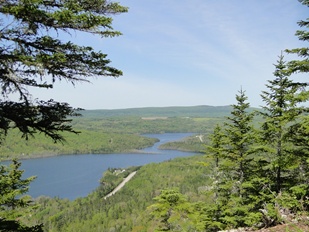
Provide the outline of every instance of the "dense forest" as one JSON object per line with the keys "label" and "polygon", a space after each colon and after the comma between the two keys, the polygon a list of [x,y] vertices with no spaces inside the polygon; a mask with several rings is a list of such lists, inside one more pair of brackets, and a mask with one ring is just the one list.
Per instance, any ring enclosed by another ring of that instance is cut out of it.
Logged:
{"label": "dense forest", "polygon": [[[78,5],[76,1],[70,1],[69,5],[54,4],[44,1],[26,1],[21,4],[6,1],[1,2],[0,13],[12,16],[12,23],[3,27],[0,36],[1,40],[5,40],[1,63],[2,95],[5,101],[0,101],[1,160],[16,158],[29,158],[58,154],[126,152],[150,146],[157,140],[142,137],[143,133],[192,132],[197,134],[185,140],[162,145],[160,149],[172,149],[196,151],[196,156],[171,160],[157,164],[150,164],[140,167],[129,167],[123,172],[117,169],[109,169],[103,175],[98,188],[86,197],[70,201],[65,199],[42,197],[33,199],[26,194],[35,177],[23,178],[23,170],[19,170],[22,163],[15,159],[8,165],[0,165],[0,231],[38,232],[47,231],[105,231],[109,232],[146,231],[205,231],[209,232],[226,231],[236,228],[240,231],[309,231],[309,99],[308,82],[295,81],[294,74],[309,72],[309,48],[288,49],[282,52],[274,66],[273,79],[267,81],[266,88],[260,95],[263,103],[260,109],[252,109],[245,90],[241,88],[235,95],[235,104],[224,107],[198,106],[194,107],[181,107],[86,111],[82,113],[83,117],[74,118],[80,114],[67,104],[51,101],[31,102],[27,87],[52,88],[56,79],[64,79],[74,82],[85,81],[84,77],[95,75],[120,76],[122,71],[108,66],[105,54],[94,52],[91,47],[80,47],[71,43],[65,43],[48,35],[51,30],[68,32],[72,29],[103,36],[115,36],[121,33],[112,30],[111,21],[105,15],[106,11],[112,14],[127,12],[127,8],[114,3],[103,1]],[[110,197],[105,197],[132,172],[137,173],[120,191]],[[309,33],[303,29],[295,32],[300,41],[308,41]],[[7,101],[7,95],[13,92],[20,94],[20,102]],[[298,22],[299,26],[309,28],[309,19]],[[285,60],[289,54],[296,55],[300,60]],[[52,76],[50,83],[43,78],[46,73]],[[309,7],[309,1],[299,0],[304,5]],[[45,136],[53,141],[48,142]],[[20,29],[27,33],[20,33]]]}
{"label": "dense forest", "polygon": [[[38,208],[32,212],[32,218],[26,217],[22,220],[27,220],[31,219],[31,223],[44,223],[44,227],[46,231],[154,231],[159,222],[152,217],[151,211],[148,207],[154,203],[153,198],[159,195],[162,189],[176,189],[186,195],[190,201],[207,201],[207,197],[204,193],[209,183],[207,176],[211,173],[200,164],[204,159],[203,155],[198,155],[191,158],[179,158],[161,163],[129,168],[126,173],[117,174],[114,169],[107,170],[102,177],[100,186],[95,191],[85,198],[80,198],[73,201],[69,201],[64,199],[50,199],[44,197],[37,199]],[[137,170],[137,173],[132,180],[125,185],[118,193],[111,197],[104,200],[104,196],[114,187],[118,184],[120,180],[133,170]],[[30,224],[28,220],[26,224]]]}
{"label": "dense forest", "polygon": [[[142,115],[137,116],[89,117],[79,118],[80,130],[85,134],[84,141],[92,135],[102,136],[104,127],[109,128],[106,139],[110,141],[111,135],[120,134],[118,130],[127,125],[128,132],[135,141],[134,133],[140,139],[138,132],[157,132],[159,124],[165,132],[183,132],[184,128],[188,128],[185,132],[196,132],[197,134],[182,141],[177,141],[162,145],[161,149],[175,149],[201,152],[193,157],[172,160],[158,164],[151,164],[140,167],[128,167],[125,172],[119,172],[114,168],[105,172],[97,189],[86,197],[70,201],[65,199],[41,197],[33,201],[34,205],[23,210],[18,209],[19,220],[32,228],[42,224],[44,231],[217,231],[235,228],[259,229],[284,224],[291,228],[305,231],[308,229],[307,220],[309,203],[308,198],[308,173],[309,168],[308,155],[307,107],[300,103],[307,101],[308,95],[302,92],[303,86],[296,87],[284,72],[285,64],[281,55],[276,66],[275,79],[270,81],[267,85],[268,90],[261,94],[266,106],[260,109],[251,109],[244,90],[240,90],[236,95],[236,103],[228,108],[229,113],[218,112],[218,117],[200,117],[164,116],[148,115],[146,120]],[[138,173],[116,194],[106,199],[104,197],[110,192],[128,175],[134,171]],[[21,173],[17,162],[8,170],[1,171],[12,179],[11,172]],[[143,120],[152,130],[136,124],[136,120]],[[179,120],[185,120],[189,123],[184,126],[176,123]],[[43,144],[43,140],[39,136],[39,140],[38,144]],[[199,133],[202,124],[204,133]],[[30,184],[29,178],[24,185]],[[107,146],[101,141],[101,147]],[[155,141],[147,141],[150,145]],[[77,138],[81,135],[73,135]]]}
{"label": "dense forest", "polygon": [[[29,202],[32,206],[24,209],[14,208],[12,215],[19,215],[19,219],[23,224],[48,231],[216,231],[240,228],[255,230],[285,224],[288,232],[290,227],[302,231],[308,230],[309,190],[308,176],[309,172],[308,133],[308,108],[303,103],[307,102],[309,96],[302,83],[294,83],[290,78],[290,73],[286,71],[286,64],[282,55],[275,66],[274,79],[267,82],[267,90],[262,92],[261,96],[265,104],[261,109],[252,109],[244,90],[240,89],[236,95],[236,103],[228,107],[224,107],[211,117],[174,115],[172,117],[153,114],[120,116],[98,116],[99,112],[92,112],[74,122],[84,135],[83,140],[91,139],[93,135],[102,140],[96,142],[102,151],[109,152],[111,144],[126,143],[122,139],[120,131],[125,127],[132,140],[130,149],[136,149],[153,144],[155,140],[142,140],[141,133],[188,132],[196,132],[197,134],[182,141],[177,141],[162,145],[161,149],[173,149],[201,152],[193,157],[172,160],[158,164],[151,164],[140,167],[130,167],[123,173],[113,169],[106,170],[97,189],[86,197],[71,201],[64,199],[40,197],[32,203],[27,195],[17,200]],[[9,169],[2,168],[3,176],[18,183],[23,171],[18,170],[20,164],[15,160]],[[121,190],[111,197],[104,199],[123,179],[133,171],[138,173]],[[18,186],[27,186],[33,179],[26,179]],[[43,137],[38,137],[36,146],[44,144]],[[20,192],[16,192],[13,196],[26,192],[26,187]],[[222,113],[223,108],[230,113]],[[107,143],[103,143],[104,134]],[[132,141],[141,141],[140,145]],[[77,139],[72,143],[77,144]],[[114,137],[117,133],[120,137]],[[73,135],[77,138],[81,135]],[[103,132],[104,127],[107,132]],[[2,214],[7,216],[7,212]]]}
{"label": "dense forest", "polygon": [[[213,126],[223,120],[224,116],[228,115],[230,111],[230,106],[217,107],[207,106],[195,106],[193,107],[176,107],[148,108],[120,110],[86,110],[81,112],[82,116],[73,119],[72,123],[78,134],[74,134],[66,132],[61,133],[65,140],[61,143],[55,143],[43,134],[38,134],[35,139],[31,137],[25,141],[21,138],[22,134],[16,130],[10,131],[0,147],[0,159],[5,160],[16,158],[22,159],[63,154],[94,154],[117,153],[132,152],[153,145],[157,140],[141,136],[147,133],[160,133],[189,132],[202,134],[206,135],[212,132]],[[193,141],[196,146],[187,146],[182,148],[183,150],[200,151],[200,144],[199,140],[195,139]]]}
{"label": "dense forest", "polygon": [[[45,231],[182,231],[217,231],[235,228],[257,229],[272,227],[283,224],[287,226],[285,231],[305,231],[309,229],[307,217],[309,204],[308,197],[308,173],[309,168],[308,155],[308,133],[305,126],[308,120],[307,108],[299,103],[307,101],[308,95],[302,93],[303,86],[296,87],[282,70],[286,67],[281,55],[276,66],[275,79],[270,81],[267,85],[268,90],[261,94],[266,106],[261,109],[252,110],[245,93],[242,89],[236,94],[236,103],[230,107],[230,113],[213,124],[211,133],[191,137],[181,141],[162,145],[163,149],[189,149],[204,152],[193,157],[181,158],[161,163],[129,168],[123,173],[111,168],[104,173],[98,188],[86,197],[71,201],[63,199],[42,197],[35,200],[37,206],[20,218],[25,224],[32,225],[43,224]],[[110,192],[128,175],[135,170],[138,174],[117,193],[108,199],[103,198]],[[205,122],[207,118],[197,120]]]}

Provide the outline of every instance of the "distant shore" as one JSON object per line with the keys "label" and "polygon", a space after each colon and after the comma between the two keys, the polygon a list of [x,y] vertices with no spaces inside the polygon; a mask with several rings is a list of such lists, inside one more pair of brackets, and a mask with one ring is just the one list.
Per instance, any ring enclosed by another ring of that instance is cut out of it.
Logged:
{"label": "distant shore", "polygon": [[55,154],[50,153],[46,154],[30,155],[21,155],[19,156],[15,155],[9,158],[0,158],[0,162],[4,162],[14,160],[12,159],[23,160],[36,159],[53,157],[60,156],[73,155],[71,156],[78,155],[98,155],[117,154],[154,154],[154,155],[158,153],[154,152],[146,152],[142,150],[139,150],[135,149],[133,150],[120,152],[110,153],[66,153],[62,154],[54,153]]}

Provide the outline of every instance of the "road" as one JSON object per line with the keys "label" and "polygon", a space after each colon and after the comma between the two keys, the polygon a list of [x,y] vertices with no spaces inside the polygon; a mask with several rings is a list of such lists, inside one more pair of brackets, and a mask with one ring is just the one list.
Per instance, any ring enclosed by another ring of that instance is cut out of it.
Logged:
{"label": "road", "polygon": [[106,199],[111,196],[115,194],[117,192],[136,174],[136,171],[131,173],[115,188],[115,189],[103,198]]}

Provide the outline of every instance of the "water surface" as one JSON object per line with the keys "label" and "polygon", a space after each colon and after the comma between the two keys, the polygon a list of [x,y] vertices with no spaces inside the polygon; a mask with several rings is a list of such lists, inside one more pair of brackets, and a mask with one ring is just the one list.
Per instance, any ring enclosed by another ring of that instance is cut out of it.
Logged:
{"label": "water surface", "polygon": [[158,150],[158,145],[171,141],[176,141],[191,135],[187,133],[168,133],[166,134],[150,134],[144,135],[150,137],[157,138],[161,141],[157,143],[152,147],[143,150],[146,154],[142,153],[130,154],[132,153],[122,154],[94,154],[72,155],[67,155],[52,157],[35,159],[23,160],[21,168],[25,170],[24,176],[27,177],[35,175],[38,178],[30,184],[30,189],[28,194],[35,198],[42,195],[53,197],[66,198],[72,200],[80,197],[84,197],[94,190],[99,186],[99,180],[101,179],[103,172],[110,168],[123,168],[131,166],[136,166],[143,165],[154,162],[160,162],[178,157],[181,157],[193,155],[194,153],[169,150]]}

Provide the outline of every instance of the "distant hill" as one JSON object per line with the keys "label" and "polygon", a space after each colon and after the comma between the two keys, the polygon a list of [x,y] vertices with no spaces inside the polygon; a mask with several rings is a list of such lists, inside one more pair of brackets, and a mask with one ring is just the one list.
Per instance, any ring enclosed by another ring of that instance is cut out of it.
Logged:
{"label": "distant hill", "polygon": [[152,117],[221,117],[229,115],[232,109],[232,106],[215,106],[201,105],[199,106],[183,106],[161,107],[152,107],[138,108],[118,109],[108,110],[104,109],[100,110],[86,110],[81,112],[83,116],[91,118],[113,117],[126,116]]}

